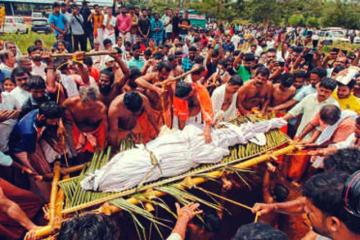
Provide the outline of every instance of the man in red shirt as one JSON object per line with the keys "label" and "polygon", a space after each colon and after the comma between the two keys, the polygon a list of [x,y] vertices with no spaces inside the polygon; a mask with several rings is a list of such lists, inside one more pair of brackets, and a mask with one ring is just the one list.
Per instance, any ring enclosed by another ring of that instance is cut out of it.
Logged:
{"label": "man in red shirt", "polygon": [[84,60],[84,64],[88,67],[89,75],[94,78],[94,81],[95,79],[96,83],[98,83],[100,74],[99,70],[94,67],[93,66],[93,62],[91,57],[86,57]]}

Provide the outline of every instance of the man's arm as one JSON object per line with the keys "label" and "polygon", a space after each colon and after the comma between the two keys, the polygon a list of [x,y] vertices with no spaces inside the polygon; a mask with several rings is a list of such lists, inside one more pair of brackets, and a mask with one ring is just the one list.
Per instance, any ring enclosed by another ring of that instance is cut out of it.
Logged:
{"label": "man's arm", "polygon": [[304,128],[300,135],[299,135],[298,139],[299,141],[303,140],[303,138],[315,128],[314,124],[313,126],[311,122],[309,122]]}
{"label": "man's arm", "polygon": [[294,105],[298,103],[298,101],[294,99],[292,99],[288,100],[288,101],[273,108],[274,111],[278,111],[282,110],[286,109],[285,110],[290,108],[294,106]]}
{"label": "man's arm", "polygon": [[108,116],[109,120],[109,132],[108,139],[110,144],[111,144],[113,151],[117,152],[118,133],[118,128],[119,111],[118,106],[114,101],[110,104]]}
{"label": "man's arm", "polygon": [[237,104],[237,109],[239,110],[240,114],[244,116],[245,115],[250,113],[252,112],[247,110],[242,106],[242,102],[246,99],[246,86],[242,86],[238,91]]}
{"label": "man's arm", "polygon": [[268,213],[273,212],[289,215],[299,215],[305,213],[304,209],[305,205],[305,198],[303,197],[298,199],[291,201],[280,203],[265,204],[263,203],[256,203],[251,211],[255,214],[256,213],[260,216],[261,216]]}
{"label": "man's arm", "polygon": [[130,75],[130,73],[129,69],[126,64],[122,61],[122,57],[118,56],[113,56],[113,57],[118,64],[123,74],[123,75],[120,80],[115,79],[115,81],[119,83],[119,86],[120,88],[124,86],[126,83]]}
{"label": "man's arm", "polygon": [[264,117],[266,112],[268,106],[269,106],[271,100],[273,89],[273,85],[270,81],[267,87],[268,87],[267,95],[266,93],[266,99],[264,103],[262,109],[262,113]]}
{"label": "man's arm", "polygon": [[23,210],[19,207],[19,205],[14,202],[10,200],[3,194],[3,191],[0,187],[0,210],[16,222],[29,231],[30,230],[35,228],[36,226],[27,216]]}
{"label": "man's arm", "polygon": [[149,82],[156,76],[152,74],[148,74],[140,77],[135,80],[135,83],[140,86],[144,88],[148,89],[155,92],[160,96],[162,94],[163,90],[150,83]]}
{"label": "man's arm", "polygon": [[147,115],[150,122],[154,128],[157,134],[159,133],[159,129],[158,126],[157,121],[154,115],[154,112],[147,97],[143,95],[142,94],[143,99],[144,109]]}
{"label": "man's arm", "polygon": [[51,23],[50,26],[55,30],[61,33],[65,34],[67,32],[63,31],[57,27],[56,28],[55,23]]}

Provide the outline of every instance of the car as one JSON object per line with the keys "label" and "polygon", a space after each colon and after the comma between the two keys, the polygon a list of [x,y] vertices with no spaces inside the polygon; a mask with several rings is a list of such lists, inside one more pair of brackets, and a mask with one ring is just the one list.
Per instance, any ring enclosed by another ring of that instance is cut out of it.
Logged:
{"label": "car", "polygon": [[52,32],[52,30],[49,24],[47,19],[43,18],[33,18],[31,24],[31,31],[38,33],[42,32],[47,34]]}
{"label": "car", "polygon": [[32,12],[31,18],[32,17],[34,19],[36,19],[43,18],[43,14],[40,12]]}
{"label": "car", "polygon": [[354,44],[360,44],[360,37],[355,37],[354,40]]}
{"label": "car", "polygon": [[318,34],[319,39],[322,40],[332,40],[333,42],[337,41],[350,43],[350,39],[346,38],[346,30],[339,28],[324,28],[323,30],[322,28]]}
{"label": "car", "polygon": [[5,26],[2,30],[3,33],[23,33],[27,34],[29,31],[29,29],[21,17],[10,17],[6,16],[5,21]]}

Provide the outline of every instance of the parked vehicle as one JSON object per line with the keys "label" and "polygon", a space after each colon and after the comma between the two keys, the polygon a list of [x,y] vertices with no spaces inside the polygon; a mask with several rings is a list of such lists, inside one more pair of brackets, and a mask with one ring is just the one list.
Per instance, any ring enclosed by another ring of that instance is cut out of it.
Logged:
{"label": "parked vehicle", "polygon": [[332,40],[333,42],[337,41],[346,42],[350,43],[350,39],[346,38],[346,30],[339,28],[322,28],[318,34],[319,39],[322,40]]}
{"label": "parked vehicle", "polygon": [[4,29],[2,29],[2,32],[7,33],[26,33],[26,35],[29,31],[29,29],[21,17],[10,17],[6,16]]}
{"label": "parked vehicle", "polygon": [[38,19],[34,18],[36,19],[32,19],[31,25],[31,29],[33,32],[42,33],[51,33],[52,30],[49,24],[47,19],[43,18]]}
{"label": "parked vehicle", "polygon": [[31,18],[32,17],[34,19],[38,19],[43,18],[43,14],[40,12],[32,12]]}
{"label": "parked vehicle", "polygon": [[360,44],[360,37],[355,37],[354,40],[354,44]]}

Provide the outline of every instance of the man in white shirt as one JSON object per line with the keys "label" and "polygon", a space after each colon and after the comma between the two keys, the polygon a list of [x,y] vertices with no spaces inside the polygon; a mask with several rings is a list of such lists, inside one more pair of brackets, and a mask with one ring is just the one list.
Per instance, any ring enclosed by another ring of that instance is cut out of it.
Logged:
{"label": "man in white shirt", "polygon": [[41,50],[35,46],[30,46],[28,49],[28,53],[32,61],[32,70],[31,74],[34,75],[38,75],[42,77],[44,79],[46,79],[45,69],[47,65],[43,62],[40,60],[42,60],[41,57],[35,57],[35,55],[41,54]]}
{"label": "man in white shirt", "polygon": [[30,95],[29,89],[28,82],[30,78],[30,73],[28,72],[24,69],[18,67],[13,70],[11,77],[16,83],[17,87],[13,90],[10,93],[11,97],[13,98],[15,102],[14,104],[14,108],[18,110],[21,110],[22,105],[27,101],[31,94]]}
{"label": "man in white shirt", "polygon": [[1,138],[0,145],[0,151],[5,152],[9,151],[8,145],[9,137],[12,130],[16,122],[15,118],[16,119],[20,112],[13,109],[15,102],[8,92],[2,92],[1,87],[0,90],[0,111],[1,115],[0,120],[0,140]]}
{"label": "man in white shirt", "polygon": [[238,49],[240,40],[240,36],[238,34],[234,34],[231,39],[231,43],[232,41],[235,46],[235,50]]}
{"label": "man in white shirt", "polygon": [[16,57],[13,53],[12,51],[2,51],[0,55],[1,64],[0,65],[0,70],[4,70],[9,72],[11,73],[14,69],[16,66]]}
{"label": "man in white shirt", "polygon": [[[317,89],[317,93],[310,94],[303,99],[284,116],[284,120],[288,121],[289,120],[303,113],[303,115],[299,126],[297,130],[295,139],[297,139],[302,132],[304,128],[315,116],[323,106],[331,104],[334,105],[339,106],[338,102],[330,96],[337,86],[336,80],[329,78],[327,78],[322,81]],[[306,171],[310,157],[306,155],[295,155],[291,157],[291,165],[288,172],[288,177],[293,180],[300,181],[304,172]],[[304,136],[303,140],[310,140],[313,135],[314,131],[313,131]]]}
{"label": "man in white shirt", "polygon": [[169,39],[170,41],[172,34],[173,29],[172,20],[173,12],[170,8],[169,10],[168,8],[166,16],[164,18],[163,23],[165,30],[165,39]]}
{"label": "man in white shirt", "polygon": [[267,42],[266,40],[267,49],[275,48],[274,47],[275,43],[276,43],[274,39],[273,40],[273,36],[270,36],[268,40]]}

